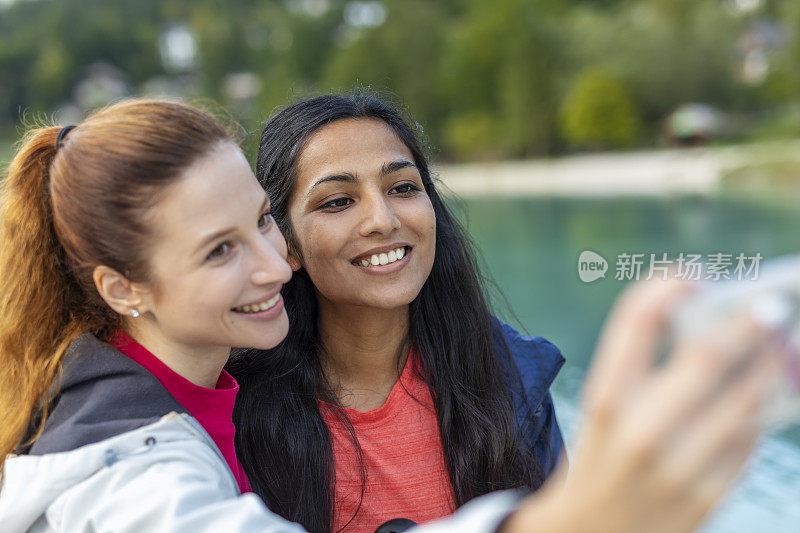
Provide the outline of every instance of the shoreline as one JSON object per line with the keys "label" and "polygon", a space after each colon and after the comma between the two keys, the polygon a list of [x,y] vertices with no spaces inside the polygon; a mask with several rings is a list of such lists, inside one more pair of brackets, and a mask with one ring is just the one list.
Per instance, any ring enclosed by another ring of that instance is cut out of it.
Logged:
{"label": "shoreline", "polygon": [[442,181],[444,193],[466,197],[477,196],[559,196],[601,198],[605,197],[695,195],[709,196],[720,192],[724,176],[734,171],[748,166],[769,164],[778,161],[796,161],[800,170],[800,139],[730,146],[651,150],[621,153],[615,152],[577,155],[549,159],[497,162],[432,165],[432,172]]}

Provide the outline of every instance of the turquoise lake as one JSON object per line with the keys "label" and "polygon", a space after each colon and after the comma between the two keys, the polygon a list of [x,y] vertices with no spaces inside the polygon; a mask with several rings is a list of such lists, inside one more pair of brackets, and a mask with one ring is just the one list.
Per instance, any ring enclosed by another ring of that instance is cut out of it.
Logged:
{"label": "turquoise lake", "polygon": [[[612,303],[626,282],[614,280],[617,255],[642,253],[649,262],[649,253],[676,258],[681,252],[702,254],[723,253],[752,255],[759,253],[766,259],[800,251],[800,208],[741,199],[703,198],[699,197],[658,199],[604,199],[526,198],[471,198],[453,204],[461,219],[465,221],[499,290],[495,297],[498,314],[531,334],[544,336],[561,349],[567,361],[552,389],[568,449],[575,424],[579,391],[602,323]],[[743,532],[800,533],[800,427],[796,426],[765,436],[741,479],[702,528],[703,533]],[[604,278],[586,284],[578,277],[578,258],[583,250],[595,251],[608,261],[609,269]]]}

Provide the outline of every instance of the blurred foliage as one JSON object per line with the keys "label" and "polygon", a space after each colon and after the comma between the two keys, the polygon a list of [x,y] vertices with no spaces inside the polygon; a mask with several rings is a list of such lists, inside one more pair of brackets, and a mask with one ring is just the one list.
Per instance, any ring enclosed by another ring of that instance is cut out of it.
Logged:
{"label": "blurred foliage", "polygon": [[[800,2],[763,0],[758,10],[736,12],[733,0],[376,0],[20,0],[8,3],[0,11],[0,137],[12,137],[23,110],[48,113],[58,109],[74,109],[87,73],[99,62],[119,70],[129,94],[168,94],[213,98],[229,109],[251,133],[279,105],[317,93],[366,85],[395,94],[425,129],[426,137],[446,157],[463,159],[512,158],[556,153],[575,148],[646,146],[658,142],[664,117],[684,102],[704,102],[738,118],[745,131],[776,118],[781,109],[797,105],[800,94]],[[165,65],[159,46],[165,32],[176,26],[187,28],[197,43],[195,65],[182,69]],[[741,71],[748,44],[757,43],[767,63],[762,78],[744,82]],[[246,98],[237,95],[237,87],[253,88]],[[256,141],[252,135],[247,142],[251,152]],[[771,133],[788,129],[764,126]]]}
{"label": "blurred foliage", "polygon": [[623,148],[633,146],[638,138],[640,127],[637,107],[629,91],[622,81],[598,69],[587,69],[580,74],[565,97],[562,108],[562,128],[565,139],[569,142],[578,146]]}

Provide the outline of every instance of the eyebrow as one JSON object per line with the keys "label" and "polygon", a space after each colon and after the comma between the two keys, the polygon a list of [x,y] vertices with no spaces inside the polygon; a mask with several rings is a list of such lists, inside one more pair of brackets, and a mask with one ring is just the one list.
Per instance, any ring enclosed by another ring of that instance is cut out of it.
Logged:
{"label": "eyebrow", "polygon": [[[216,232],[204,238],[197,247],[194,253],[198,253],[211,243],[236,231],[236,228],[230,227]],[[270,205],[270,200],[269,196],[265,194],[265,196],[258,213],[264,213]]]}
{"label": "eyebrow", "polygon": [[305,196],[307,199],[315,187],[324,183],[331,182],[336,182],[355,183],[358,181],[355,175],[348,173],[344,173],[340,174],[334,174],[326,176],[320,179],[313,184]]}
{"label": "eyebrow", "polygon": [[[307,199],[315,187],[327,182],[333,182],[356,183],[358,180],[356,176],[350,173],[343,173],[339,174],[331,174],[320,179],[313,184],[305,196]],[[392,173],[400,170],[404,168],[416,168],[416,165],[407,160],[398,160],[389,162],[383,164],[380,171],[380,176],[384,177]]]}
{"label": "eyebrow", "polygon": [[397,161],[388,162],[383,165],[381,169],[381,178],[387,175],[400,170],[404,168],[417,168],[411,161],[405,160],[395,160]]}

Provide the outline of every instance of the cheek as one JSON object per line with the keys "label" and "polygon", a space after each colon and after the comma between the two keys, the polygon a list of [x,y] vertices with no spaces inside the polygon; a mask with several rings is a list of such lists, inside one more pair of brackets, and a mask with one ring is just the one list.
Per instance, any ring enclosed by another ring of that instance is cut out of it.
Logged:
{"label": "cheek", "polygon": [[351,227],[341,216],[312,221],[296,228],[295,236],[303,264],[307,271],[329,270],[334,265],[339,263],[341,259],[341,250],[351,237]]}
{"label": "cheek", "polygon": [[196,294],[196,290],[185,286],[186,278],[178,278],[176,279],[160,279],[151,292],[151,296],[156,309],[160,311],[162,315],[165,313],[170,316],[174,316],[177,310],[192,307],[196,307],[193,302],[192,293]]}
{"label": "cheek", "polygon": [[342,252],[343,248],[353,236],[342,229],[347,224],[335,224],[331,222],[314,226],[306,226],[302,239],[298,239],[304,267],[317,291],[326,298],[335,301],[342,301],[354,298],[360,293],[361,287],[353,284],[356,277],[346,255]]}
{"label": "cheek", "polygon": [[416,233],[423,244],[434,248],[436,237],[436,218],[432,205],[429,200],[426,198],[415,206],[414,210],[409,212],[407,219],[408,223],[412,230]]}
{"label": "cheek", "polygon": [[303,262],[305,267],[315,284],[336,276],[336,270],[340,267],[341,259],[336,241],[330,234],[321,231],[309,236],[305,241],[305,245],[301,248],[303,256]]}
{"label": "cheek", "polygon": [[416,224],[416,230],[419,236],[422,246],[419,251],[425,254],[421,262],[421,266],[425,273],[425,279],[429,275],[432,268],[435,257],[436,243],[436,220],[435,213],[432,206],[429,201],[426,201],[420,212],[415,220]]}
{"label": "cheek", "polygon": [[235,262],[216,268],[204,268],[178,275],[162,280],[162,285],[160,309],[175,318],[185,316],[187,312],[199,316],[218,315],[226,312],[236,304],[236,299],[241,293],[243,282],[246,276]]}
{"label": "cheek", "polygon": [[295,237],[294,244],[298,263],[306,272],[315,286],[322,284],[331,270],[330,263],[331,259],[326,252],[325,248],[326,238],[325,232],[320,232],[307,228],[299,228],[295,227],[294,232]]}
{"label": "cheek", "polygon": [[288,254],[288,250],[287,243],[281,232],[277,228],[270,231],[269,238],[269,242],[280,255],[282,258],[287,259]]}

